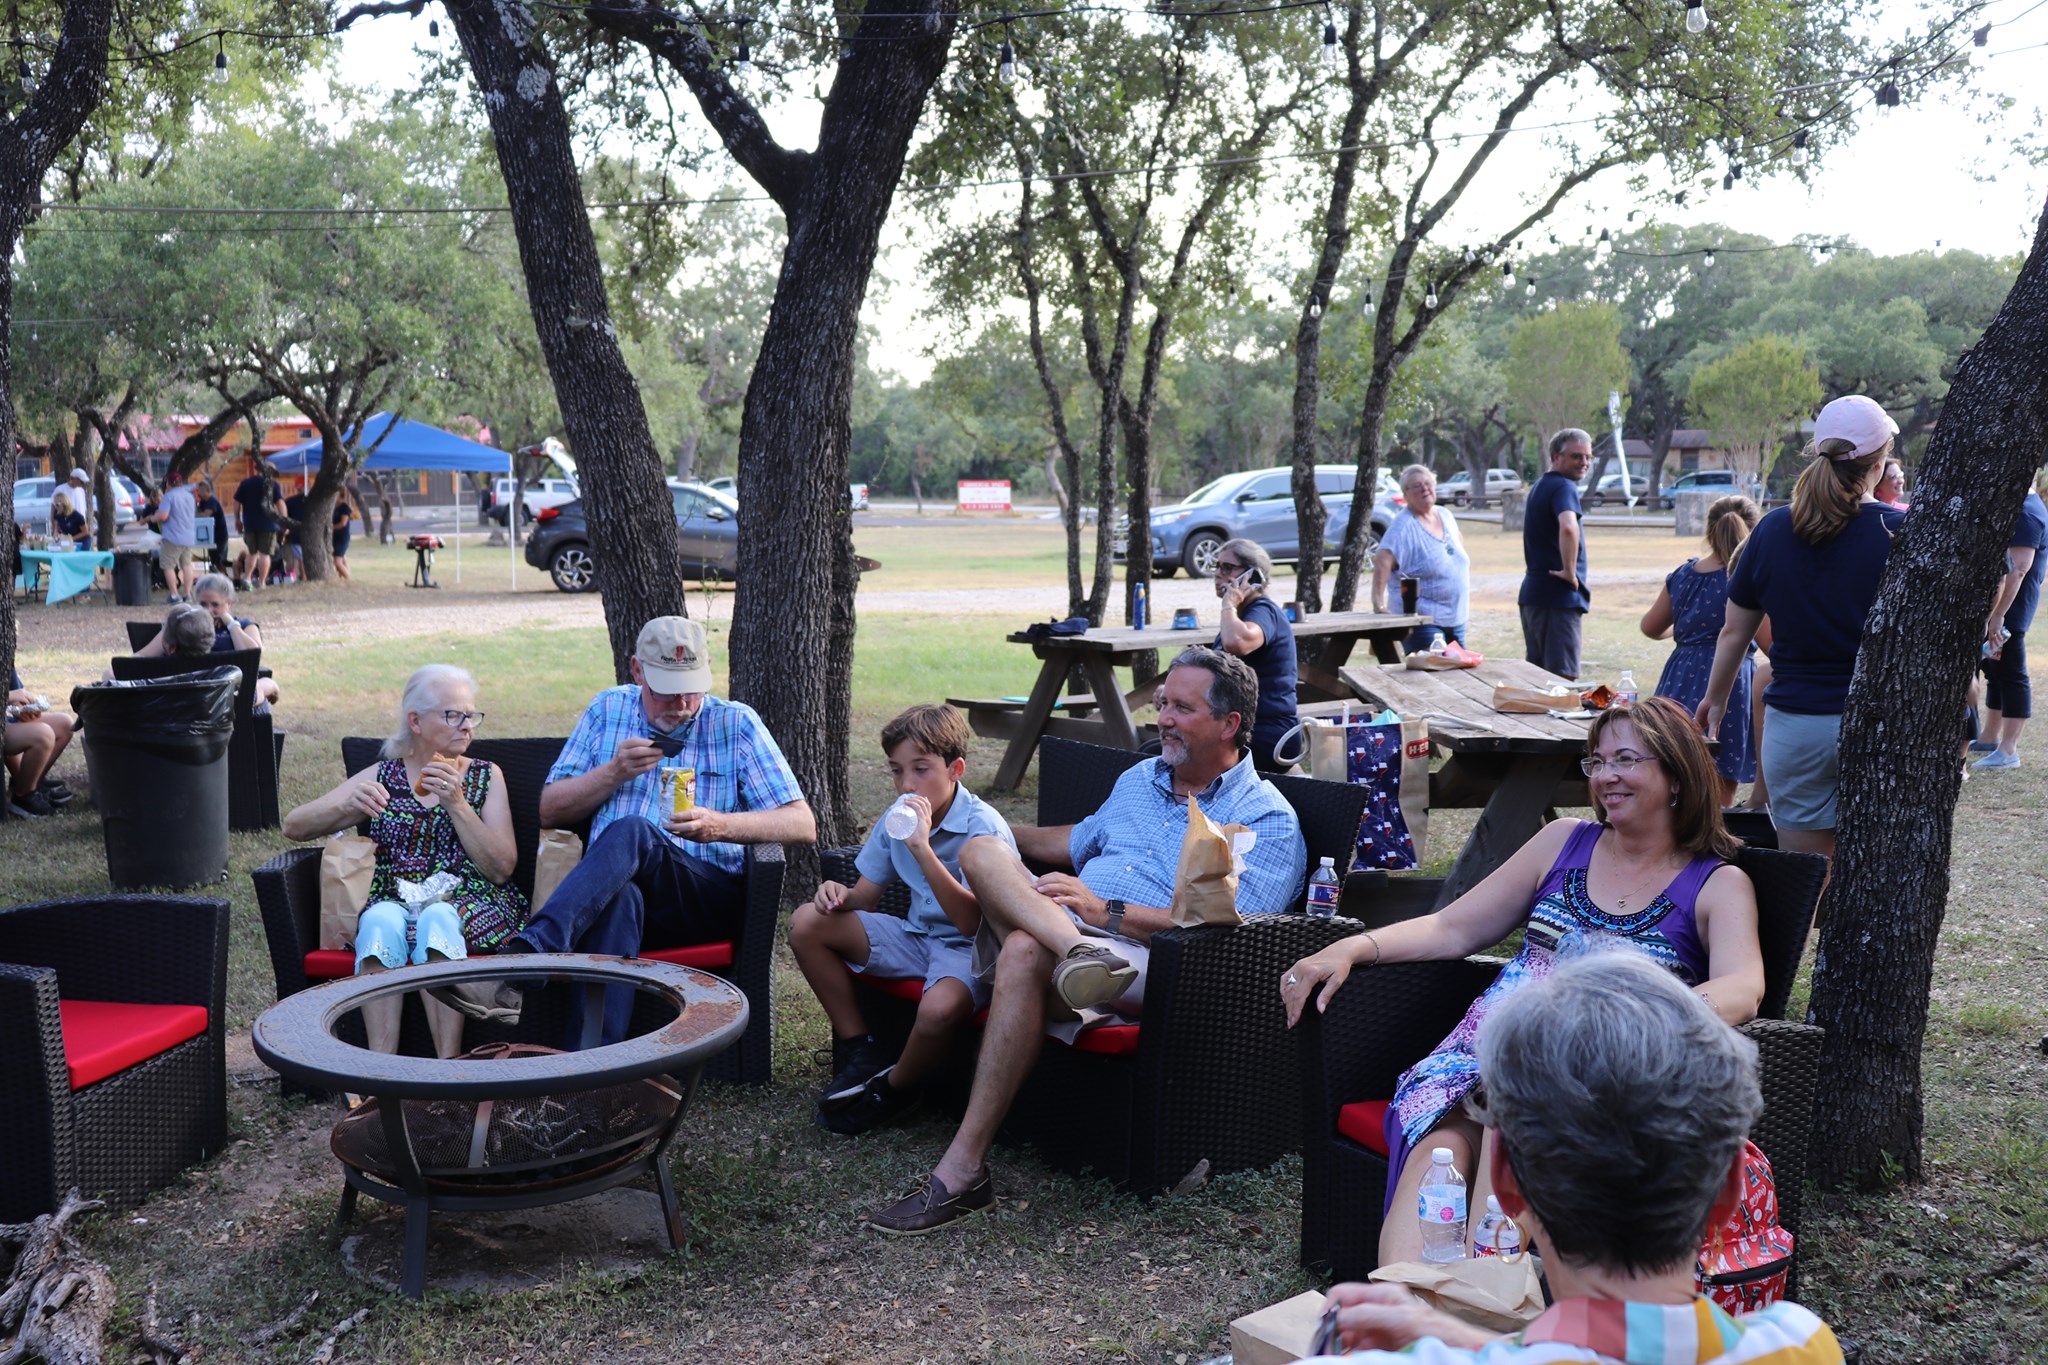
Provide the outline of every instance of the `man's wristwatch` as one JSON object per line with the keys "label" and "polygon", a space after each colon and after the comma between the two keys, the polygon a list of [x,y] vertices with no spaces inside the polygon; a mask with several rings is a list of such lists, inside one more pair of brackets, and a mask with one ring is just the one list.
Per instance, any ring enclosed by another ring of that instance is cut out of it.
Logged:
{"label": "man's wristwatch", "polygon": [[1126,909],[1126,903],[1119,899],[1107,899],[1104,903],[1108,915],[1107,930],[1113,935],[1120,935]]}

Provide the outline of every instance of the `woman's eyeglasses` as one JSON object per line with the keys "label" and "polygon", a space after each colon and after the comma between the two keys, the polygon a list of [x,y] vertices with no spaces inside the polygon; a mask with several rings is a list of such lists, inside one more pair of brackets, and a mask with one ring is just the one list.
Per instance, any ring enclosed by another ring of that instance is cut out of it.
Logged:
{"label": "woman's eyeglasses", "polygon": [[1581,758],[1579,765],[1583,773],[1589,777],[1598,776],[1602,771],[1610,768],[1619,774],[1626,775],[1633,771],[1639,764],[1658,761],[1654,755],[1641,756],[1624,753],[1609,759],[1603,759],[1597,756]]}
{"label": "woman's eyeglasses", "polygon": [[485,712],[450,709],[444,709],[440,714],[445,723],[453,729],[475,728],[481,725],[487,716]]}
{"label": "woman's eyeglasses", "polygon": [[1235,575],[1243,572],[1247,566],[1240,562],[1223,560],[1219,558],[1213,564],[1213,573],[1219,575]]}

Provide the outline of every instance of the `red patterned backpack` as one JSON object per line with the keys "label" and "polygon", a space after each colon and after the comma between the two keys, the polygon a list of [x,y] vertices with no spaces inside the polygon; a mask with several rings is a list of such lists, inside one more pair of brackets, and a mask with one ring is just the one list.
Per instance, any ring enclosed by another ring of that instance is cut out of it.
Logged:
{"label": "red patterned backpack", "polygon": [[1710,1227],[1696,1265],[1696,1289],[1734,1316],[1756,1311],[1784,1299],[1795,1254],[1795,1237],[1778,1223],[1778,1201],[1770,1161],[1753,1141],[1745,1143],[1741,1197],[1723,1221]]}

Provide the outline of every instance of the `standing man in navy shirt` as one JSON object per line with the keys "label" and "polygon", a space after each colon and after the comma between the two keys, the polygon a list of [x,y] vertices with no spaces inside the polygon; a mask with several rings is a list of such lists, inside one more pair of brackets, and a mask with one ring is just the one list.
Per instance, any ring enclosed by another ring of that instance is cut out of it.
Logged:
{"label": "standing man in navy shirt", "polygon": [[1524,509],[1523,540],[1526,571],[1518,598],[1528,661],[1565,678],[1576,679],[1579,672],[1583,616],[1589,608],[1586,553],[1581,530],[1579,484],[1591,462],[1591,437],[1583,430],[1568,428],[1557,432],[1549,441],[1549,469],[1531,489]]}
{"label": "standing man in navy shirt", "polygon": [[2022,728],[2031,715],[2031,688],[2024,641],[2039,600],[2044,568],[2048,561],[2048,508],[2038,492],[2029,490],[2008,546],[2008,570],[1986,625],[1986,643],[1991,652],[1981,661],[1986,680],[1983,743],[1971,747],[1987,753],[1972,766],[1980,771],[2020,767],[2016,746]]}

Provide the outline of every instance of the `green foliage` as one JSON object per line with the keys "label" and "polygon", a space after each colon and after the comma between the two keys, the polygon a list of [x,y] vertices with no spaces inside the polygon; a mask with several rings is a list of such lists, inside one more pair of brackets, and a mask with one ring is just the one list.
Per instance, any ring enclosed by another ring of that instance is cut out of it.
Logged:
{"label": "green foliage", "polygon": [[1767,334],[1754,337],[1693,373],[1688,393],[1693,411],[1729,452],[1732,466],[1760,486],[1775,463],[1786,428],[1818,406],[1822,392],[1821,382],[1803,347],[1783,337]]}
{"label": "green foliage", "polygon": [[1621,323],[1618,309],[1610,303],[1568,303],[1517,321],[1508,333],[1505,376],[1511,409],[1541,442],[1561,428],[1580,427],[1595,432],[1603,426],[1608,393],[1626,388],[1631,366],[1620,344]]}

